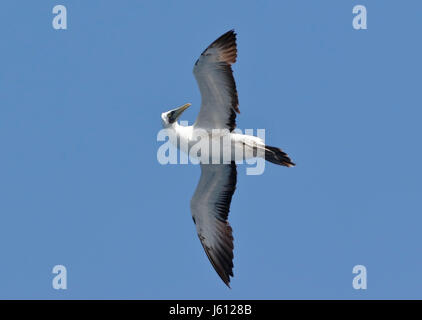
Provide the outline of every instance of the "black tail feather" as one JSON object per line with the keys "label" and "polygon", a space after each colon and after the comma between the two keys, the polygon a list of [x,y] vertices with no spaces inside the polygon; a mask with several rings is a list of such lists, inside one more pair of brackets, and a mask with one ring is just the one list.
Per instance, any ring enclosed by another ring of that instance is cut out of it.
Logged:
{"label": "black tail feather", "polygon": [[295,165],[291,160],[287,154],[280,149],[276,147],[269,146],[265,146],[265,160],[266,160],[272,163],[289,167],[295,166]]}

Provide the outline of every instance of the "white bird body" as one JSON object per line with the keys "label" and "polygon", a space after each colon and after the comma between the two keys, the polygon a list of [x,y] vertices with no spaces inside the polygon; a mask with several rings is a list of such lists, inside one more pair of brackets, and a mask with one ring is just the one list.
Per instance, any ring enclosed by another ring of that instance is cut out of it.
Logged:
{"label": "white bird body", "polygon": [[[207,161],[214,164],[229,163],[233,161],[239,162],[253,158],[258,157],[264,158],[265,154],[265,141],[258,137],[234,132],[224,129],[219,129],[207,130],[200,128],[195,128],[195,125],[189,126],[183,126],[175,122],[173,125],[167,128],[167,133],[173,145],[180,150],[195,160]],[[206,135],[209,142],[207,149],[207,145],[202,145],[201,152],[194,152],[205,136]],[[217,149],[221,150],[218,153]]]}
{"label": "white bird body", "polygon": [[232,29],[223,35],[211,44],[201,55],[195,64],[193,72],[198,84],[202,98],[201,107],[195,123],[191,126],[182,126],[177,123],[177,119],[191,104],[186,104],[178,108],[161,114],[163,125],[167,130],[170,141],[183,152],[187,153],[191,159],[199,160],[201,167],[201,176],[197,187],[191,201],[191,207],[192,217],[195,223],[199,239],[212,265],[225,284],[229,286],[230,279],[233,275],[233,242],[232,229],[228,222],[228,215],[233,194],[236,188],[237,180],[236,162],[245,160],[255,157],[261,157],[275,164],[286,166],[294,166],[289,157],[281,149],[269,146],[259,137],[234,132],[236,125],[236,113],[239,113],[237,91],[231,68],[237,57],[236,35]]}

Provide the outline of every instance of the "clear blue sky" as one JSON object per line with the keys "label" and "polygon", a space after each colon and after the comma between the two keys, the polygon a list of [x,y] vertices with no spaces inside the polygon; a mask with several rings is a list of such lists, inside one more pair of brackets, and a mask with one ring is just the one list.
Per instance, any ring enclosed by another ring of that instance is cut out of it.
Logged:
{"label": "clear blue sky", "polygon": [[[7,0],[0,3],[1,64],[0,80],[0,298],[116,298],[181,299],[388,298],[422,298],[422,241],[421,58],[422,2],[414,1],[144,1],[54,0],[37,1]],[[297,164],[292,170],[268,164],[262,176],[247,176],[243,167],[239,168],[238,188],[233,199],[230,217],[235,239],[235,276],[229,291],[215,273],[202,250],[190,215],[189,202],[201,173],[197,165],[163,166],[157,162],[157,132],[161,128],[160,113],[187,102],[194,103],[182,118],[193,122],[199,109],[200,97],[192,72],[193,63],[208,44],[230,28],[237,30],[239,55],[234,70],[238,88],[241,114],[238,118],[239,128],[265,128],[268,143],[285,149]],[[352,28],[352,8],[359,3],[368,6],[368,30],[358,32]],[[51,287],[53,265],[64,264],[68,271],[68,290],[59,292]],[[59,3],[68,6],[68,31],[52,29],[52,8]],[[361,263],[368,269],[368,290],[355,291],[352,286],[352,268]]]}

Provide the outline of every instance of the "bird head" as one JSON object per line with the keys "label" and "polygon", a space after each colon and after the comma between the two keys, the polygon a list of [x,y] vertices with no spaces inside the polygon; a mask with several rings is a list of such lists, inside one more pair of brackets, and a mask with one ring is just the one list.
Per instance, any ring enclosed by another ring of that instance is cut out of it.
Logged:
{"label": "bird head", "polygon": [[163,127],[167,127],[172,126],[186,109],[192,105],[189,103],[187,103],[182,106],[175,109],[170,110],[161,114],[162,124],[163,122]]}

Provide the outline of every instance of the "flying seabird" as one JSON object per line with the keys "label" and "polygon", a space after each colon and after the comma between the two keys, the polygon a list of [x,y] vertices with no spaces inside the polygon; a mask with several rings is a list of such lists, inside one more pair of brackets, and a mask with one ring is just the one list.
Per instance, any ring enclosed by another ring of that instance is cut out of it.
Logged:
{"label": "flying seabird", "polygon": [[[175,145],[183,151],[189,154],[195,144],[199,141],[197,131],[205,132],[212,139],[229,138],[231,152],[229,161],[222,161],[221,154],[217,153],[218,164],[214,160],[214,154],[212,147],[208,154],[202,150],[196,155],[200,159],[201,175],[199,182],[190,203],[192,216],[201,243],[213,267],[225,284],[230,287],[230,277],[233,277],[233,242],[232,229],[228,221],[228,216],[232,197],[236,188],[237,178],[236,162],[232,155],[236,152],[241,151],[241,160],[253,157],[260,157],[278,165],[290,167],[295,165],[284,151],[278,148],[265,145],[264,141],[257,137],[233,132],[236,126],[236,115],[239,111],[238,96],[231,66],[237,59],[236,34],[233,29],[218,38],[203,52],[195,63],[193,71],[200,90],[202,101],[198,117],[192,126],[183,126],[178,124],[177,119],[192,104],[188,103],[180,107],[161,114],[163,126],[175,139]],[[219,128],[223,133],[217,136],[211,133]]]}

